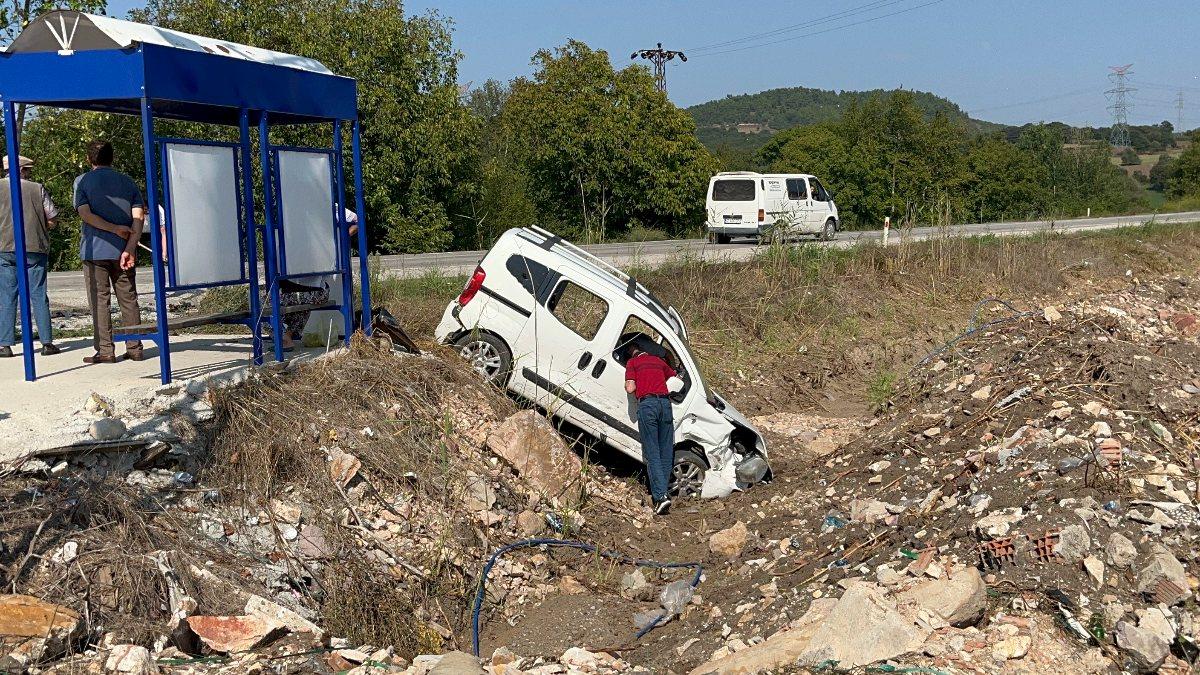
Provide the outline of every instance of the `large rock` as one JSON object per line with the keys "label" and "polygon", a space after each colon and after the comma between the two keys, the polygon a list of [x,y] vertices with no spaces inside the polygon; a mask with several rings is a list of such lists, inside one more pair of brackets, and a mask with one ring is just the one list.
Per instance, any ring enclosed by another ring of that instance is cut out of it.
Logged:
{"label": "large rock", "polygon": [[745,547],[748,539],[748,530],[744,522],[738,521],[735,525],[715,533],[709,538],[709,549],[715,554],[728,558],[737,557]]}
{"label": "large rock", "polygon": [[1190,586],[1185,568],[1168,549],[1159,544],[1154,544],[1151,549],[1149,561],[1137,574],[1137,591],[1147,596],[1157,596],[1157,599],[1171,605],[1184,599],[1190,595]]}
{"label": "large rock", "polygon": [[901,612],[891,598],[877,585],[863,582],[853,584],[837,602],[816,600],[805,615],[786,630],[757,645],[709,662],[693,670],[691,675],[728,674],[737,675],[761,672],[792,665],[813,666],[832,660],[837,661],[840,668],[850,669],[903,655],[919,648],[930,634],[930,629],[918,627],[912,618]]}
{"label": "large rock", "polygon": [[1159,635],[1150,629],[1138,627],[1127,621],[1122,621],[1117,624],[1116,631],[1116,641],[1119,647],[1129,656],[1130,660],[1138,672],[1156,672],[1166,659],[1170,651],[1169,644]]}
{"label": "large rock", "polygon": [[269,643],[286,633],[286,628],[276,622],[260,616],[246,615],[244,616],[191,616],[186,620],[189,627],[205,645],[216,652],[231,653],[251,650]]}
{"label": "large rock", "polygon": [[24,672],[27,667],[40,661],[52,659],[64,653],[79,636],[82,629],[82,622],[79,614],[68,608],[24,595],[0,595],[0,672]]}
{"label": "large rock", "polygon": [[976,567],[970,567],[955,571],[954,575],[923,582],[898,596],[901,602],[912,602],[940,617],[952,626],[963,627],[976,624],[983,616],[987,607],[986,585]]}
{"label": "large rock", "polygon": [[547,419],[534,410],[525,410],[509,416],[486,438],[486,448],[511,464],[522,477],[541,492],[554,495],[561,493],[567,485],[578,479],[582,471],[581,461],[567,446]]}
{"label": "large rock", "polygon": [[763,642],[735,653],[711,660],[692,670],[690,675],[745,675],[767,671],[796,663],[807,649],[815,632],[837,604],[837,600],[830,598],[821,598],[814,600],[804,615]]}

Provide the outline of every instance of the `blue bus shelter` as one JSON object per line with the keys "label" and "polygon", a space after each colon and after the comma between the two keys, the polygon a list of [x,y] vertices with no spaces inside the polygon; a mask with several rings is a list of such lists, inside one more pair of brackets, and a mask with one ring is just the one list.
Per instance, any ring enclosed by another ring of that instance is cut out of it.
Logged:
{"label": "blue bus shelter", "polygon": [[[21,104],[138,115],[141,121],[146,183],[146,226],[151,241],[155,322],[116,330],[114,340],[151,340],[159,347],[161,382],[171,381],[170,330],[207,323],[243,323],[252,331],[254,363],[263,363],[262,324],[270,324],[275,359],[282,360],[283,317],[286,312],[337,308],[343,316],[346,342],[354,331],[352,247],[357,247],[363,329],[371,324],[366,228],[356,81],[336,75],[312,59],[75,11],[54,11],[34,20],[0,56],[0,92],[9,166],[18,167],[19,143],[15,110]],[[247,288],[249,312],[170,320],[167,315],[167,292],[239,285]],[[339,278],[329,307],[282,307],[280,283],[316,275]],[[239,128],[239,142],[160,137],[155,131],[155,119],[193,121]],[[275,125],[328,125],[332,131],[331,148],[272,146],[268,131]],[[29,287],[26,274],[17,274],[26,381],[36,379]],[[359,225],[355,243],[351,242],[346,224],[343,128],[350,125],[354,203]],[[9,176],[18,269],[23,269],[26,255],[19,170]],[[262,223],[255,215],[255,166],[261,175]],[[266,302],[259,273],[260,247]],[[257,132],[258,152],[253,153],[252,134]]]}

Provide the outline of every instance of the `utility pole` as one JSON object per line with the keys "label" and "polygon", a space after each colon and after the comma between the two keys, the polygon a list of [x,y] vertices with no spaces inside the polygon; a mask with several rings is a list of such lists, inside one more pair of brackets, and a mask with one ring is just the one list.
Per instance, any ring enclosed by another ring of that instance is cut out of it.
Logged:
{"label": "utility pole", "polygon": [[1111,130],[1110,143],[1116,147],[1126,147],[1130,145],[1128,117],[1133,105],[1127,96],[1137,90],[1128,84],[1127,77],[1132,74],[1132,63],[1127,65],[1110,67],[1109,79],[1115,85],[1104,93],[1113,101],[1107,108],[1113,115],[1113,125]]}
{"label": "utility pole", "polygon": [[1185,108],[1184,93],[1181,88],[1178,93],[1176,101],[1177,115],[1177,125],[1175,129],[1177,133],[1183,133],[1184,129],[1184,114]]}
{"label": "utility pole", "polygon": [[687,58],[683,51],[664,50],[660,41],[655,48],[639,50],[630,55],[631,60],[639,58],[650,60],[654,65],[654,72],[657,89],[662,92],[666,93],[666,63],[678,57],[682,62],[686,62]]}

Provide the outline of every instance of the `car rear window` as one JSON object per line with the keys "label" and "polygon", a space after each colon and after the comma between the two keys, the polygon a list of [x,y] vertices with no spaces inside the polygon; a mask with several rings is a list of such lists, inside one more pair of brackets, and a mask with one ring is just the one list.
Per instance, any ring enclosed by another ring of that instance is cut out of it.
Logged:
{"label": "car rear window", "polygon": [[732,180],[719,180],[714,183],[712,191],[712,201],[753,201],[755,197],[755,181],[746,179]]}

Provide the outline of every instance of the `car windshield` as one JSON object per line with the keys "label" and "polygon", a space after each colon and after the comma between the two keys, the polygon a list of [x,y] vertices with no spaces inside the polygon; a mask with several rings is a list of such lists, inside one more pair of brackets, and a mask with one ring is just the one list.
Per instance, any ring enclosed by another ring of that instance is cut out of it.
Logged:
{"label": "car windshield", "polygon": [[747,179],[735,179],[715,180],[712,190],[712,201],[753,201],[755,197],[755,181]]}

